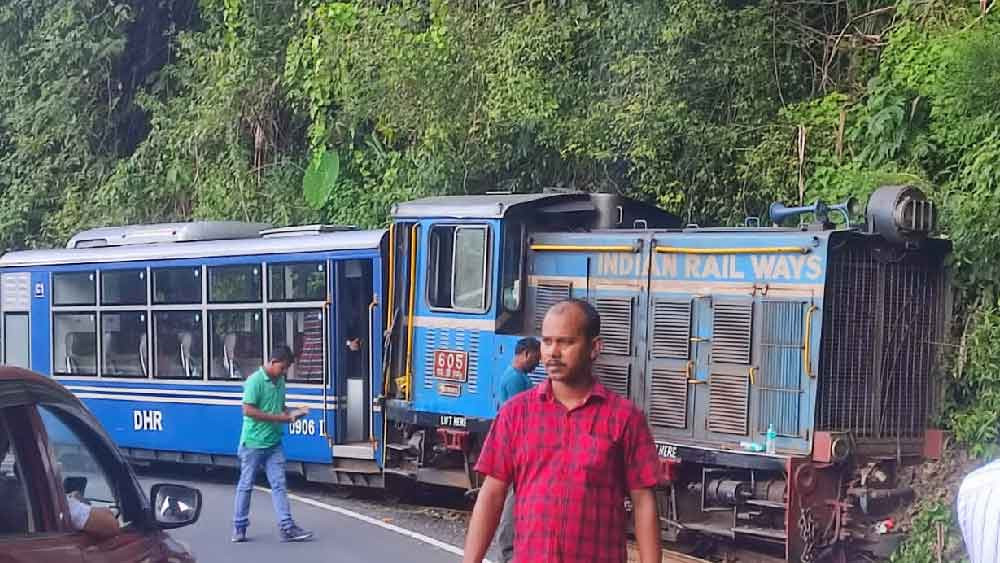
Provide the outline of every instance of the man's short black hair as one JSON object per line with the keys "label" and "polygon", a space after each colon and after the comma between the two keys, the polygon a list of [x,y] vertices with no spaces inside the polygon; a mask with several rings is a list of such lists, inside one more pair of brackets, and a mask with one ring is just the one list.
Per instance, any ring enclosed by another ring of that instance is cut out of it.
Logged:
{"label": "man's short black hair", "polygon": [[295,360],[294,354],[290,348],[284,345],[279,345],[272,348],[269,358],[271,362],[282,363],[289,365],[293,364]]}
{"label": "man's short black hair", "polygon": [[564,309],[566,307],[575,307],[582,313],[585,319],[585,333],[588,339],[592,340],[600,335],[601,327],[601,320],[598,311],[588,301],[574,298],[570,298],[559,302],[553,305],[547,313]]}
{"label": "man's short black hair", "polygon": [[516,345],[514,352],[515,355],[519,355],[525,352],[531,352],[540,353],[540,344],[538,340],[533,337],[526,337],[519,340]]}

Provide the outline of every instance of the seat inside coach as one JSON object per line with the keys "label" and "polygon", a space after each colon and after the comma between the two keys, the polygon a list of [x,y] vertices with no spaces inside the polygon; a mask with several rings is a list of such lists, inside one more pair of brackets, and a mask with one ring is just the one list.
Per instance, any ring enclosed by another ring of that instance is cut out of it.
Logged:
{"label": "seat inside coach", "polygon": [[96,335],[92,332],[68,332],[65,337],[66,353],[65,359],[66,363],[65,367],[66,373],[75,374],[96,374],[97,356]]}
{"label": "seat inside coach", "polygon": [[[110,375],[135,376],[143,376],[147,375],[145,357],[144,359],[145,334],[122,338],[115,332],[103,332],[103,356],[102,373]],[[129,346],[129,341],[139,340],[136,346]]]}
{"label": "seat inside coach", "polygon": [[212,342],[212,371],[210,375],[210,379],[224,379],[239,380],[244,379],[263,364],[263,358],[260,332],[234,331],[225,333],[220,336],[213,336],[218,340]]}

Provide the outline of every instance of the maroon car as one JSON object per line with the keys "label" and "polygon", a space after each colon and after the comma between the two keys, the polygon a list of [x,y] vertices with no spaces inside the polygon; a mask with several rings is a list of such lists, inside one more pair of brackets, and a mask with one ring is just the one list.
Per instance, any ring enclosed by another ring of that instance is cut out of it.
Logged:
{"label": "maroon car", "polygon": [[[186,548],[163,531],[194,523],[200,514],[201,496],[199,490],[180,485],[158,484],[152,487],[150,497],[145,495],[132,471],[96,419],[80,401],[53,380],[22,369],[0,366],[0,563],[58,563],[193,562],[194,558]],[[105,515],[103,532],[111,525],[112,533],[95,534],[91,526],[81,526],[81,511],[86,523],[94,513]]]}

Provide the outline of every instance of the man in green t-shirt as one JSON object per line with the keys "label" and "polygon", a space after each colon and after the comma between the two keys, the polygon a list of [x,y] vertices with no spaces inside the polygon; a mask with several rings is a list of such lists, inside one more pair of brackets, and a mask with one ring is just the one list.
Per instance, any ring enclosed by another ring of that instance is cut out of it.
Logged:
{"label": "man in green t-shirt", "polygon": [[314,534],[297,526],[291,516],[286,487],[285,458],[282,446],[283,425],[308,414],[308,409],[287,409],[285,405],[285,373],[294,361],[294,355],[287,346],[276,346],[272,351],[268,362],[244,381],[243,404],[243,422],[238,451],[241,464],[241,471],[235,497],[233,542],[246,542],[246,531],[249,524],[249,511],[254,479],[258,469],[263,466],[270,486],[273,505],[278,519],[282,541],[304,541],[312,538]]}

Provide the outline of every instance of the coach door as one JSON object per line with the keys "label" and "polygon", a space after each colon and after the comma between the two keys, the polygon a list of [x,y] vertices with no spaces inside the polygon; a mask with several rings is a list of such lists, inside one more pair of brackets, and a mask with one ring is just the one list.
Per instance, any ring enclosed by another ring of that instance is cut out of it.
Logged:
{"label": "coach door", "polygon": [[0,279],[0,315],[2,315],[2,326],[0,330],[2,334],[3,352],[3,364],[30,369],[30,325],[29,318],[31,302],[31,273],[24,273],[4,273]]}
{"label": "coach door", "polygon": [[331,322],[331,392],[336,398],[336,423],[334,436],[333,456],[361,459],[374,459],[372,396],[374,377],[374,361],[377,329],[376,310],[378,304],[374,293],[373,260],[368,258],[331,261],[333,300]]}

